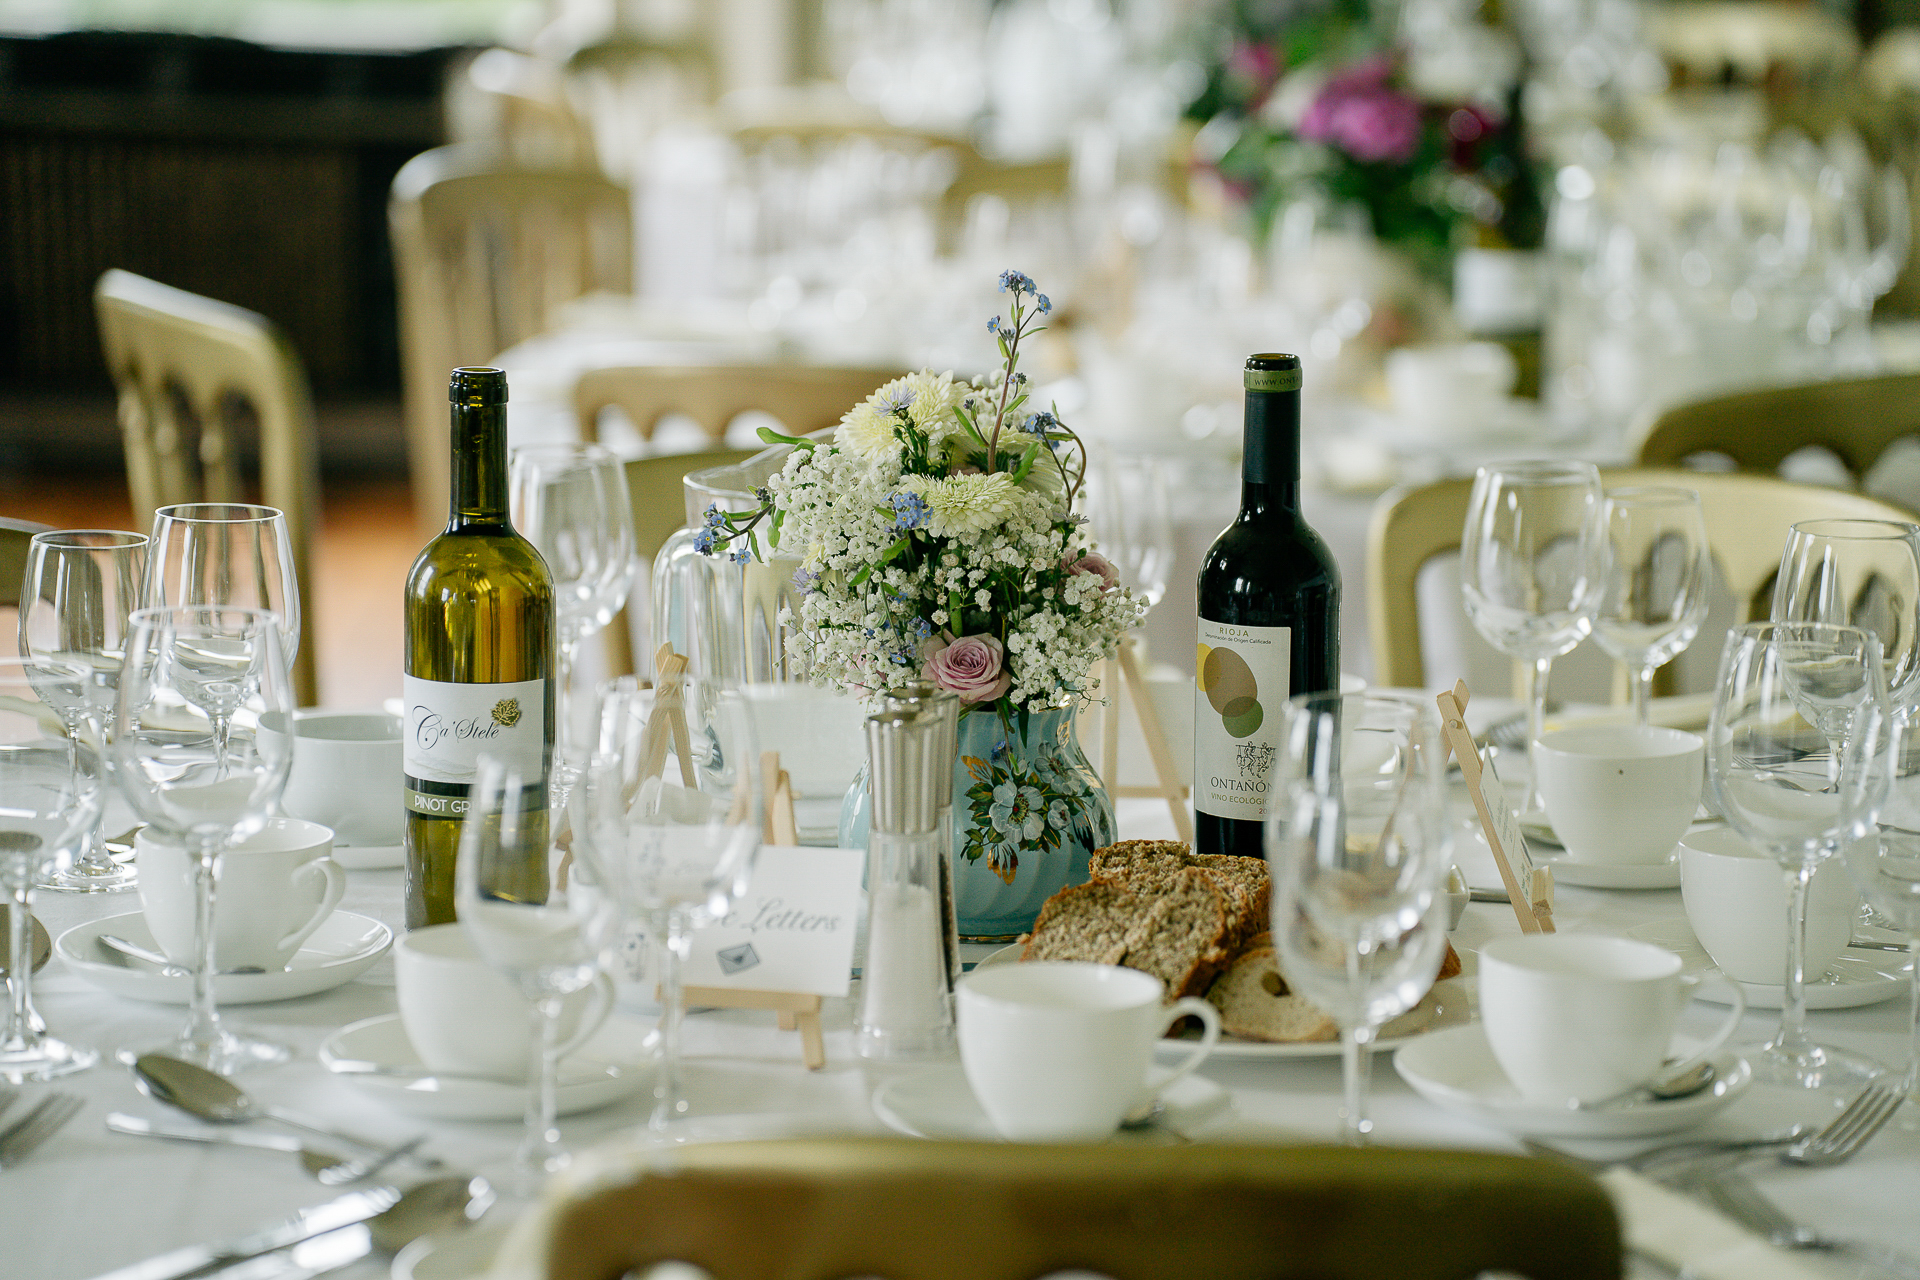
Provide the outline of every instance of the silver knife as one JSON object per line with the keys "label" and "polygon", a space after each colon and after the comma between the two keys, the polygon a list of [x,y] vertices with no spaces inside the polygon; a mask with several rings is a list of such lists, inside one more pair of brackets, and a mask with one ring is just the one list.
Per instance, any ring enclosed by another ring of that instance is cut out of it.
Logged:
{"label": "silver knife", "polygon": [[384,1186],[348,1194],[326,1203],[301,1210],[283,1222],[218,1243],[187,1246],[99,1276],[94,1280],[184,1280],[207,1275],[239,1262],[294,1245],[322,1234],[368,1220],[398,1201],[398,1189]]}
{"label": "silver knife", "polygon": [[226,1129],[209,1131],[157,1123],[139,1116],[115,1112],[105,1118],[106,1127],[111,1131],[123,1134],[220,1145],[237,1145],[298,1154],[305,1148],[302,1141],[289,1135]]}

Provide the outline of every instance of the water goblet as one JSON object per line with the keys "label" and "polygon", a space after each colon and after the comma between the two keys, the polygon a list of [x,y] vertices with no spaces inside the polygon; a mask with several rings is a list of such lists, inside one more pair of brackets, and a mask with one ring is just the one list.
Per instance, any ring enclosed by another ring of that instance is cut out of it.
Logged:
{"label": "water goblet", "polygon": [[[1483,467],[1476,472],[1461,544],[1464,609],[1477,630],[1492,645],[1525,664],[1529,753],[1541,735],[1552,659],[1573,649],[1589,633],[1604,590],[1602,492],[1597,469],[1590,462],[1542,461]],[[1518,811],[1531,814],[1542,808],[1537,786],[1531,779]]]}
{"label": "water goblet", "polygon": [[1152,608],[1164,597],[1174,562],[1174,538],[1166,460],[1152,455],[1114,453],[1105,450],[1095,453],[1086,476],[1089,518],[1099,546],[1112,558],[1122,581]]}
{"label": "water goblet", "polygon": [[[104,743],[119,679],[129,617],[142,602],[149,540],[146,535],[112,530],[86,529],[39,532],[30,542],[19,611],[18,645],[21,656],[80,663],[88,677],[77,686],[53,668],[30,667],[49,672],[40,697],[62,717],[69,749],[76,752],[85,738]],[[103,844],[104,806],[100,808],[79,855],[67,866],[45,872],[40,888],[93,894],[133,889],[138,876],[133,862],[115,862]]]}
{"label": "water goblet", "polygon": [[1721,656],[1716,699],[1707,733],[1708,783],[1715,807],[1738,834],[1775,857],[1784,870],[1787,885],[1788,943],[1780,1028],[1771,1040],[1748,1054],[1758,1080],[1808,1089],[1849,1090],[1882,1073],[1880,1064],[1814,1042],[1806,1031],[1805,966],[1808,887],[1817,864],[1868,832],[1888,789],[1884,759],[1891,718],[1885,704],[1884,667],[1877,639],[1861,629],[1822,623],[1753,623],[1730,632]]}
{"label": "water goblet", "polygon": [[97,1061],[97,1051],[47,1035],[31,1001],[30,902],[35,882],[73,856],[97,821],[103,802],[103,771],[98,738],[82,721],[82,737],[69,738],[58,704],[86,698],[91,668],[61,658],[0,656],[0,797],[0,878],[8,901],[7,1005],[4,1026],[0,1026],[0,1078],[14,1081],[46,1079],[84,1069]]}
{"label": "water goblet", "polygon": [[1880,643],[1888,695],[1896,708],[1910,706],[1920,692],[1920,525],[1896,521],[1842,518],[1802,521],[1791,526],[1782,553],[1771,612],[1773,622],[1822,622],[1860,628],[1875,636]]}
{"label": "water goblet", "polygon": [[1414,1006],[1432,986],[1445,953],[1448,912],[1444,883],[1450,865],[1444,790],[1445,764],[1438,713],[1421,702],[1370,695],[1307,694],[1290,701],[1283,727],[1283,789],[1267,825],[1266,854],[1274,872],[1273,936],[1290,983],[1333,1016],[1340,1028],[1345,1091],[1344,1136],[1349,1145],[1366,1145],[1373,1127],[1367,1111],[1371,1047],[1380,1024]]}
{"label": "water goblet", "polygon": [[529,876],[529,868],[552,866],[544,846],[549,828],[546,821],[522,822],[527,813],[526,782],[518,769],[487,754],[479,758],[455,865],[455,901],[461,927],[482,959],[514,983],[530,1003],[533,1019],[533,1048],[524,1136],[514,1160],[530,1194],[544,1174],[563,1168],[569,1160],[555,1121],[560,1029],[565,998],[593,983],[611,943],[619,908],[599,877],[585,841],[575,841],[575,856],[564,888]]}
{"label": "water goblet", "polygon": [[209,502],[171,505],[157,509],[151,536],[145,604],[152,606],[213,606],[265,610],[275,614],[282,638],[284,666],[291,672],[299,653],[303,631],[302,604],[294,566],[292,542],[284,513],[275,508],[250,504]]}
{"label": "water goblet", "polygon": [[[574,805],[576,838],[592,846],[595,864],[626,910],[641,922],[654,945],[662,994],[659,1040],[661,1058],[649,1128],[656,1136],[689,1111],[681,1079],[680,1032],[684,1008],[683,968],[694,928],[723,917],[746,888],[762,839],[763,802],[752,723],[737,693],[702,681],[688,681],[683,695],[668,694],[657,701],[630,676],[607,683],[601,702],[598,739]],[[679,751],[672,746],[675,718],[685,715],[690,767],[681,772]]]}
{"label": "water goblet", "polygon": [[539,549],[553,577],[556,603],[558,748],[553,773],[556,805],[562,804],[580,769],[575,745],[580,739],[573,712],[572,679],[581,641],[604,628],[627,600],[636,572],[633,517],[624,466],[612,452],[596,443],[550,443],[515,447],[510,461],[510,494],[516,527]]}
{"label": "water goblet", "polygon": [[1642,727],[1648,724],[1654,671],[1686,649],[1697,635],[1707,611],[1711,558],[1699,496],[1694,490],[1657,486],[1637,486],[1606,490],[1603,507],[1605,591],[1594,617],[1593,637],[1602,649],[1630,670],[1635,718]]}
{"label": "water goblet", "polygon": [[144,608],[133,614],[116,706],[110,756],[121,790],[140,818],[160,836],[192,854],[195,880],[195,961],[188,1021],[178,1037],[162,1051],[220,1072],[278,1062],[290,1056],[286,1046],[236,1034],[221,1025],[214,994],[214,908],[221,851],[263,827],[285,784],[292,754],[288,735],[258,732],[262,716],[289,717],[293,703],[279,618],[266,610],[215,607]]}

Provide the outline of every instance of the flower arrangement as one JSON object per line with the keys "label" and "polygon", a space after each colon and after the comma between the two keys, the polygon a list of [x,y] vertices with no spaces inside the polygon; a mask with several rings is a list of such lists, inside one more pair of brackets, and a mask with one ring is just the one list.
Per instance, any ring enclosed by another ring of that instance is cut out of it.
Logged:
{"label": "flower arrangement", "polygon": [[1009,314],[987,322],[1002,355],[998,376],[966,382],[924,371],[887,383],[846,413],[830,442],[761,431],[762,438],[795,446],[783,469],[767,483],[760,508],[743,514],[709,510],[698,545],[705,552],[760,559],[764,531],[772,549],[801,560],[795,580],[803,592],[792,648],[811,663],[813,682],[860,694],[880,693],[923,679],[960,696],[964,715],[991,709],[1013,732],[1032,712],[1077,706],[1096,692],[1092,669],[1142,617],[1145,608],[1097,552],[1074,508],[1086,474],[1086,448],[1054,410],[1031,407],[1027,376],[1018,370],[1021,343],[1036,333],[1052,304],[1027,275],[1009,270],[1000,277],[1000,291],[1011,295]]}

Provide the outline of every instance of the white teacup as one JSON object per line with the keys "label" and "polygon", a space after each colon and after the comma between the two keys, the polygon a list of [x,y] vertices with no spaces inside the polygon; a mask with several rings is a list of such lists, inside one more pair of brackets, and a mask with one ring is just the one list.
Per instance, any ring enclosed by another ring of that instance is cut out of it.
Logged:
{"label": "white teacup", "polygon": [[[402,720],[380,711],[350,712],[310,709],[293,712],[294,749],[287,784],[280,803],[284,814],[332,827],[337,844],[344,848],[392,847],[402,843],[404,817]],[[261,734],[285,734],[286,720],[278,712],[262,716]]]}
{"label": "white teacup", "polygon": [[[406,1034],[424,1064],[435,1071],[521,1082],[528,1078],[533,1047],[530,1003],[514,984],[480,957],[458,922],[418,928],[402,935],[395,947],[398,1008]],[[614,980],[600,972],[590,986],[566,996],[559,1022],[559,1056],[566,1057],[596,1033],[614,1008]]]}
{"label": "white teacup", "polygon": [[[1783,867],[1728,828],[1709,828],[1689,833],[1681,842],[1682,892],[1687,918],[1699,942],[1723,974],[1742,982],[1776,987],[1784,985],[1787,953],[1786,891]],[[1844,865],[1838,859],[1825,861],[1816,868],[1809,888],[1804,972],[1809,982],[1821,978],[1846,948],[1858,912],[1859,895]]]}
{"label": "white teacup", "polygon": [[[999,1134],[1017,1141],[1097,1140],[1113,1133],[1126,1115],[1193,1070],[1210,1053],[1220,1034],[1219,1013],[1203,999],[1185,998],[1163,1005],[1164,986],[1158,979],[1134,969],[1079,962],[1035,962],[975,969],[957,985],[958,1036],[964,1071],[972,1091]],[[1201,1018],[1205,1029],[1201,1042],[1170,1074],[1147,1081],[1155,1043],[1176,1020],[1190,1015]]]}
{"label": "white teacup", "polygon": [[1732,1011],[1705,1045],[1670,1068],[1662,1068],[1670,1054],[1677,1018],[1701,978],[1683,974],[1679,956],[1649,942],[1591,934],[1544,933],[1497,938],[1479,951],[1480,1010],[1487,1039],[1502,1070],[1530,1103],[1553,1105],[1598,1102],[1630,1090],[1667,1070],[1678,1072],[1711,1056],[1732,1036],[1745,1009],[1745,999],[1736,986]]}
{"label": "white teacup", "polygon": [[1574,858],[1586,863],[1655,864],[1666,861],[1696,813],[1704,774],[1705,742],[1697,735],[1667,728],[1616,725],[1567,728],[1542,735],[1532,753],[1537,783],[1556,836]]}
{"label": "white teacup", "polygon": [[[222,852],[218,860],[214,924],[216,966],[223,969],[254,965],[272,971],[285,969],[302,943],[336,909],[345,887],[345,872],[331,857],[331,831],[320,824],[296,819],[270,818],[263,829]],[[135,839],[139,891],[146,922],[157,944],[175,964],[193,966],[200,960],[194,944],[196,899],[193,858],[183,847],[166,842],[149,827]]]}

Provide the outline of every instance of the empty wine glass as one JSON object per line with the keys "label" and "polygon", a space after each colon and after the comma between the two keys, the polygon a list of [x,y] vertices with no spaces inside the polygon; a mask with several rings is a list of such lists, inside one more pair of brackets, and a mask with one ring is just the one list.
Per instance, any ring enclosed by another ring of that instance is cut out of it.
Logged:
{"label": "empty wine glass", "polygon": [[[1464,605],[1472,624],[1491,645],[1526,664],[1529,753],[1541,734],[1552,659],[1573,649],[1589,633],[1604,590],[1602,492],[1597,468],[1574,460],[1499,464],[1477,470],[1464,526],[1461,552]],[[1532,776],[1519,812],[1532,813],[1542,808]]]}
{"label": "empty wine glass", "polygon": [[284,514],[273,506],[215,502],[171,505],[157,509],[151,536],[145,604],[152,606],[213,606],[266,610],[276,615],[283,642],[283,664],[291,672],[300,647],[302,604],[294,568],[292,543]]}
{"label": "empty wine glass", "polygon": [[290,1055],[287,1046],[237,1035],[222,1026],[214,999],[214,909],[219,860],[223,850],[261,828],[284,789],[291,758],[290,735],[258,732],[262,716],[290,717],[293,703],[279,618],[268,611],[236,608],[174,607],[141,609],[133,615],[117,701],[110,756],[120,788],[141,819],[160,836],[187,849],[194,863],[196,956],[188,1023],[164,1052],[221,1071],[283,1061]]}
{"label": "empty wine glass", "polygon": [[1817,864],[1869,831],[1888,787],[1883,755],[1888,732],[1883,663],[1877,639],[1861,629],[1821,623],[1754,623],[1729,633],[1719,666],[1718,691],[1707,733],[1708,781],[1714,806],[1743,838],[1768,851],[1784,868],[1788,895],[1788,947],[1780,1029],[1773,1039],[1749,1054],[1757,1079],[1810,1089],[1851,1089],[1883,1072],[1880,1064],[1813,1042],[1805,1028],[1804,958],[1808,887]]}
{"label": "empty wine glass", "polygon": [[1087,514],[1099,548],[1112,559],[1123,584],[1129,586],[1151,608],[1164,597],[1173,567],[1175,549],[1166,461],[1158,456],[1101,451],[1094,452],[1087,476]]}
{"label": "empty wine glass", "polygon": [[581,767],[575,746],[581,739],[573,717],[572,679],[581,640],[603,629],[625,603],[636,573],[633,516],[623,463],[605,447],[583,443],[552,443],[516,447],[511,454],[510,487],[514,526],[538,548],[552,574],[556,602],[558,747],[553,775],[556,803],[561,805]]}
{"label": "empty wine glass", "polygon": [[31,1002],[30,902],[35,881],[74,856],[99,816],[103,801],[103,771],[98,736],[83,721],[81,738],[68,737],[58,703],[85,699],[92,669],[58,657],[0,657],[0,798],[0,882],[4,882],[9,921],[6,1016],[0,1031],[0,1077],[13,1081],[46,1079],[84,1069],[97,1061],[97,1051],[48,1036]]}
{"label": "empty wine glass", "polygon": [[[1880,813],[1878,831],[1848,845],[1844,855],[1849,872],[1869,905],[1908,936],[1910,956],[1920,957],[1920,723],[1910,716],[1895,721],[1887,751],[1889,791]],[[1908,1100],[1920,1104],[1920,965],[1910,965],[1910,1037],[1904,1087]],[[1901,1109],[1906,1128],[1920,1127],[1920,1105]]]}
{"label": "empty wine glass", "polygon": [[[18,642],[21,656],[79,663],[89,677],[75,686],[58,667],[30,667],[48,673],[40,698],[61,715],[70,750],[77,752],[83,740],[102,742],[112,715],[130,614],[142,604],[149,539],[145,534],[92,529],[40,532],[31,539],[21,593]],[[41,887],[70,892],[114,892],[134,888],[137,873],[133,861],[117,862],[108,853],[103,842],[104,806],[100,807],[80,853],[69,865],[45,872]]]}
{"label": "empty wine glass", "polygon": [[1447,898],[1442,888],[1450,865],[1445,808],[1445,759],[1437,711],[1419,702],[1371,695],[1307,694],[1290,701],[1283,728],[1285,785],[1268,821],[1265,847],[1274,872],[1273,937],[1290,984],[1330,1014],[1340,1026],[1345,1087],[1344,1134],[1349,1145],[1365,1145],[1373,1128],[1367,1112],[1371,1046],[1381,1023],[1415,1006],[1434,982],[1446,948]]}
{"label": "empty wine glass", "polygon": [[[703,681],[688,681],[683,695],[655,698],[632,677],[622,677],[604,686],[597,743],[574,806],[576,838],[592,845],[595,863],[625,909],[642,922],[654,946],[663,998],[659,1035],[661,1058],[649,1128],[656,1134],[688,1112],[680,1074],[680,1025],[684,1010],[683,971],[693,929],[723,916],[745,890],[762,839],[763,801],[751,722],[736,693]],[[681,773],[671,739],[674,716],[685,716],[691,747],[691,775]]]}
{"label": "empty wine glass", "polygon": [[455,864],[455,897],[460,925],[481,957],[515,984],[532,1006],[533,1048],[524,1136],[515,1163],[532,1190],[539,1177],[563,1167],[569,1161],[556,1124],[559,1031],[565,998],[593,984],[611,943],[618,915],[616,900],[601,888],[583,840],[575,842],[575,857],[563,887],[548,882],[547,821],[526,822],[526,781],[518,769],[491,756],[480,756]]}
{"label": "empty wine glass", "polygon": [[1790,526],[1776,580],[1771,616],[1774,622],[1823,622],[1861,628],[1876,637],[1880,643],[1888,694],[1895,708],[1908,708],[1920,693],[1920,526],[1908,522],[1845,518],[1802,521]]}
{"label": "empty wine glass", "polygon": [[1638,724],[1648,725],[1654,671],[1684,651],[1696,637],[1707,612],[1711,559],[1699,496],[1693,489],[1642,485],[1606,491],[1603,506],[1605,591],[1594,617],[1594,639],[1604,651],[1627,667],[1633,678],[1633,703]]}

